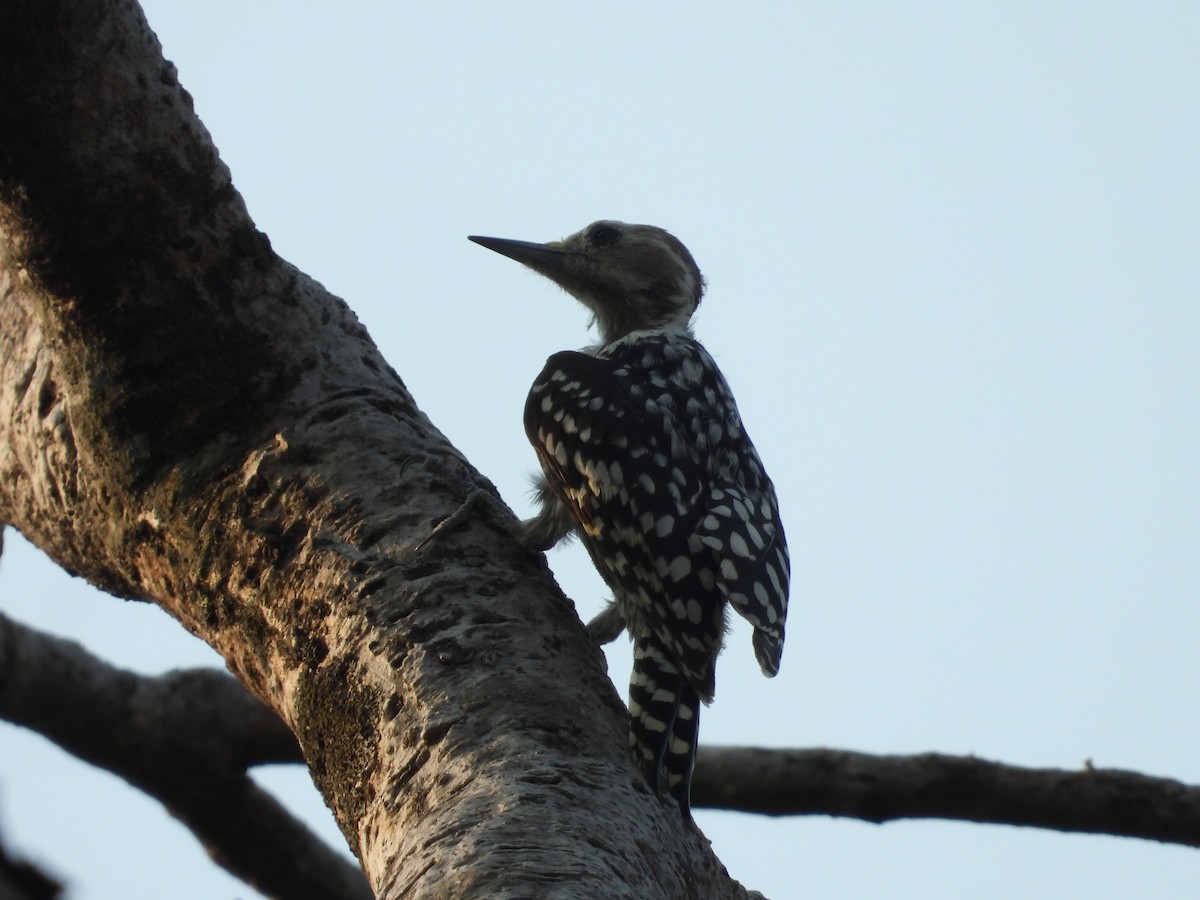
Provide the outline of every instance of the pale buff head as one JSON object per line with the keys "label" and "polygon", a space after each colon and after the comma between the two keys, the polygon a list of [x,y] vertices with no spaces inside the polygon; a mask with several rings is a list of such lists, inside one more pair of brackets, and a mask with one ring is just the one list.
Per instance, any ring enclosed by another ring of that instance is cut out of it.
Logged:
{"label": "pale buff head", "polygon": [[662,228],[601,219],[562,240],[543,244],[471,235],[470,240],[513,259],[546,276],[583,303],[592,313],[604,345],[635,331],[648,330],[690,333],[690,320],[700,302],[704,289],[704,280],[691,254],[679,240]]}

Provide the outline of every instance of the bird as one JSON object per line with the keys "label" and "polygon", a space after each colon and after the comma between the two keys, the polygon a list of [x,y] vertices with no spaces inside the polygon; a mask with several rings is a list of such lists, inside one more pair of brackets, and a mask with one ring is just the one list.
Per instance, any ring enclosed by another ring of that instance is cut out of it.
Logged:
{"label": "bird", "polygon": [[602,644],[627,630],[634,644],[629,690],[630,746],[653,791],[673,796],[685,820],[691,820],[690,790],[698,738],[700,707],[715,697],[715,662],[725,639],[729,606],[751,623],[753,648],[762,673],[772,678],[780,669],[789,592],[790,561],[776,493],[743,424],[732,393],[716,362],[695,337],[691,325],[707,284],[685,244],[663,228],[602,219],[561,240],[543,243],[473,235],[468,239],[520,263],[554,282],[589,310],[599,340],[586,348],[553,353],[534,382],[524,406],[524,428],[540,463],[541,475],[535,484],[536,514],[518,525],[518,537],[530,549],[545,550],[577,534],[614,597],[587,629]]}

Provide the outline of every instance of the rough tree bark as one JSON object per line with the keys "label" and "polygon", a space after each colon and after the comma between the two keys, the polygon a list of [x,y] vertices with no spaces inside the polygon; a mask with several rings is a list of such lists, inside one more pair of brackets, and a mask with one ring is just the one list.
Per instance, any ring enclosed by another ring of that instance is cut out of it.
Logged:
{"label": "rough tree bark", "polygon": [[502,514],[475,516],[421,549],[417,544],[474,489],[493,490],[423,415],[346,305],[276,255],[251,219],[136,3],[114,0],[41,0],[0,6],[0,514],[63,567],[118,596],[157,603],[218,651],[231,669],[296,735],[309,768],[379,897],[528,896],[534,888],[562,897],[743,897],[700,835],[649,793],[626,753],[624,712],[602,663],[540,559],[514,545]]}

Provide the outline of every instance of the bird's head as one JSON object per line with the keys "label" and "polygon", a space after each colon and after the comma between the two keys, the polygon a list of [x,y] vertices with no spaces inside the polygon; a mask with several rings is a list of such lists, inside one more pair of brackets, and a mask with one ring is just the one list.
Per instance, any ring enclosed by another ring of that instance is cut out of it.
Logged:
{"label": "bird's head", "polygon": [[601,219],[563,240],[545,244],[473,235],[468,239],[517,261],[547,277],[582,302],[592,313],[604,345],[633,332],[641,330],[664,330],[690,333],[689,322],[700,302],[704,289],[703,277],[687,248],[665,229]]}

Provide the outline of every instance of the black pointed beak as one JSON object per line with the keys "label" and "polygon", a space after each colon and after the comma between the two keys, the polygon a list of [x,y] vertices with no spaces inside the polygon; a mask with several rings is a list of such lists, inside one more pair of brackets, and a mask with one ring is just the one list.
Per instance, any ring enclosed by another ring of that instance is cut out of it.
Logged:
{"label": "black pointed beak", "polygon": [[549,274],[560,270],[568,252],[555,245],[508,239],[473,235],[468,237],[469,240],[525,265],[543,274]]}

